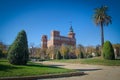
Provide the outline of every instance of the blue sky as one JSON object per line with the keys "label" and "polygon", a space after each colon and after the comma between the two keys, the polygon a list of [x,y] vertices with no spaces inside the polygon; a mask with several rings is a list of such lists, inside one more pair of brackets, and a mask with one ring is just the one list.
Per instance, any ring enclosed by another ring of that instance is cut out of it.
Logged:
{"label": "blue sky", "polygon": [[119,23],[120,15],[120,0],[0,0],[0,41],[4,42],[4,43],[9,45],[13,42],[17,35],[19,31],[23,30],[24,29],[26,31],[28,39],[28,44],[33,43],[36,45],[34,46],[39,46],[41,42],[41,36],[44,34],[48,35],[48,40],[50,37],[50,32],[53,30],[57,30],[61,32],[61,35],[67,36],[70,27],[70,23],[72,20],[72,24],[75,34],[76,32],[76,36],[77,44],[81,44],[85,46],[92,45],[96,45],[101,44],[100,42],[101,37],[100,36],[100,27],[95,25],[93,21],[94,8],[100,7],[102,5],[107,5],[109,8],[108,14],[112,17],[112,24],[110,24],[107,28],[105,25],[104,29],[105,37],[105,41],[108,40],[109,40],[113,43],[120,43],[120,21]]}

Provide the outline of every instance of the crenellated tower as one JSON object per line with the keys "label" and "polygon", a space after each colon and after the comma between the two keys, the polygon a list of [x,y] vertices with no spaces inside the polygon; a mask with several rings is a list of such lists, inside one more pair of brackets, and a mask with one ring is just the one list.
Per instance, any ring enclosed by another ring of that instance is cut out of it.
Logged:
{"label": "crenellated tower", "polygon": [[44,35],[42,37],[41,43],[42,41],[41,46],[43,48],[47,48],[47,37],[48,36]]}

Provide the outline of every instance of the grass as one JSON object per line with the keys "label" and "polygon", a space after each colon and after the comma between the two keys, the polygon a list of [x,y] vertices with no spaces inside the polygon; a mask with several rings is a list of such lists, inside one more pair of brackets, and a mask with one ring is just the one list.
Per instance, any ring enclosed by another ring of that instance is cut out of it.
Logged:
{"label": "grass", "polygon": [[120,66],[120,60],[107,60],[99,58],[89,58],[87,59],[73,59],[59,60],[54,60],[52,61],[59,62],[69,63],[80,64],[78,63],[84,64],[88,64],[99,65],[112,66]]}
{"label": "grass", "polygon": [[40,64],[30,62],[26,65],[22,65],[18,66],[20,65],[15,65],[9,64],[7,60],[3,59],[0,59],[0,77],[13,77],[28,76],[35,76],[47,74],[53,74],[60,73],[64,73],[73,71],[74,70],[65,69],[51,66],[47,66]]}

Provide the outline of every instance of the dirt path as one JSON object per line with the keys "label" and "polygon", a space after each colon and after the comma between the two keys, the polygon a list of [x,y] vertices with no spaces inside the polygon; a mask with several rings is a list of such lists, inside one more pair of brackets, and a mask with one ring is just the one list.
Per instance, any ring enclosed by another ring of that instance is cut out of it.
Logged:
{"label": "dirt path", "polygon": [[120,66],[108,66],[94,65],[79,64],[64,63],[56,62],[45,61],[43,62],[38,62],[43,64],[50,65],[60,67],[70,69],[74,69],[85,72],[86,74],[87,72],[87,75],[74,77],[70,77],[60,78],[46,79],[41,79],[44,80],[120,80]]}

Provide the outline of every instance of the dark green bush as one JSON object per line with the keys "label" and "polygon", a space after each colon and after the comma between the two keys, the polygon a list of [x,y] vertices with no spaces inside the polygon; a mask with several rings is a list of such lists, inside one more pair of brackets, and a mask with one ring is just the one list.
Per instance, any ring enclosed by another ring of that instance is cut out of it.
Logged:
{"label": "dark green bush", "polygon": [[60,51],[57,51],[56,58],[57,59],[62,59],[62,57]]}
{"label": "dark green bush", "polygon": [[88,57],[86,58],[92,58],[93,57],[92,54],[90,54],[86,56]]}
{"label": "dark green bush", "polygon": [[111,43],[109,42],[111,41],[106,41],[103,46],[103,57],[106,59],[110,60],[114,60],[115,58],[114,51]]}
{"label": "dark green bush", "polygon": [[84,56],[83,52],[80,52],[80,53],[79,57],[82,58],[84,58]]}
{"label": "dark green bush", "polygon": [[8,51],[8,59],[11,64],[20,65],[25,65],[27,62],[29,57],[28,48],[27,36],[25,31],[23,30],[20,32],[19,32],[17,37],[13,43],[10,47]]}
{"label": "dark green bush", "polygon": [[101,56],[99,55],[101,54],[97,52],[95,55],[97,57]]}
{"label": "dark green bush", "polygon": [[0,58],[4,56],[3,55],[1,48],[0,51]]}

